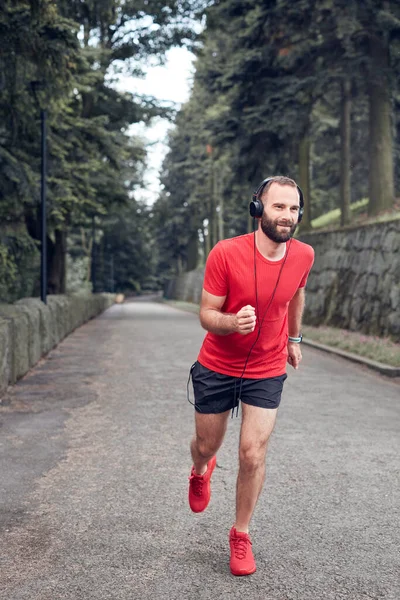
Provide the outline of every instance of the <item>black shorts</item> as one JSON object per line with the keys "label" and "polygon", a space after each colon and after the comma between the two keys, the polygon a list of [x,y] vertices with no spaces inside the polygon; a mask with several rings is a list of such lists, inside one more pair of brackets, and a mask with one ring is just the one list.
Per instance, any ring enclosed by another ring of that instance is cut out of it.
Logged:
{"label": "black shorts", "polygon": [[[195,408],[197,412],[209,414],[221,413],[234,408],[238,403],[241,382],[241,378],[218,373],[203,366],[197,361],[191,368],[195,402]],[[283,384],[287,377],[286,373],[272,378],[254,379],[242,378],[241,401],[254,406],[271,409],[276,409],[280,405]]]}

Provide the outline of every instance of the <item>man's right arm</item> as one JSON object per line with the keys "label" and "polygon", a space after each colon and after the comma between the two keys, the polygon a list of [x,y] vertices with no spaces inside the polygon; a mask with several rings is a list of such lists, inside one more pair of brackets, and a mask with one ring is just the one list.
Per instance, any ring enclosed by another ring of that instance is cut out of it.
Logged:
{"label": "man's right arm", "polygon": [[212,333],[224,336],[233,333],[238,333],[245,335],[254,331],[256,320],[255,311],[253,307],[249,305],[245,306],[235,314],[222,313],[221,310],[227,296],[216,296],[203,289],[200,307],[200,322],[203,328]]}

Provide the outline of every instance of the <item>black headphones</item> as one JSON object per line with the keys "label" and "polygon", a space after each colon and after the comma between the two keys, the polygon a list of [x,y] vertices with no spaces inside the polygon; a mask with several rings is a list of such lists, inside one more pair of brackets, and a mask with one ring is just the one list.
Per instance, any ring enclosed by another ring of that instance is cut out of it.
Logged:
{"label": "black headphones", "polygon": [[[263,211],[263,205],[259,197],[268,183],[275,180],[274,176],[263,180],[254,193],[253,192],[252,200],[249,205],[250,215],[255,218],[261,218]],[[298,216],[298,224],[301,221],[304,213],[304,198],[303,193],[299,186],[296,184],[297,189],[299,193],[299,197],[300,205]]]}

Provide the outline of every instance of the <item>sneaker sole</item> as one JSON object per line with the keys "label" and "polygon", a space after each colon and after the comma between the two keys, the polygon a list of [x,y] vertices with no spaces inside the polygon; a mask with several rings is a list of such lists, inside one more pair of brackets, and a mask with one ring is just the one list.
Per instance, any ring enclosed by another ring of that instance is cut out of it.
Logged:
{"label": "sneaker sole", "polygon": [[255,565],[254,570],[244,572],[237,571],[236,573],[234,570],[230,569],[231,570],[231,574],[235,576],[245,576],[253,574],[256,572],[256,567]]}

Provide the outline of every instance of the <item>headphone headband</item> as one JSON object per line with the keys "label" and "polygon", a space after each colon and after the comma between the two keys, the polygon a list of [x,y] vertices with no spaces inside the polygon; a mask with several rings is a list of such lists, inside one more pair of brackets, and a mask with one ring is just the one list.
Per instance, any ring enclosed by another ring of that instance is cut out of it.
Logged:
{"label": "headphone headband", "polygon": [[[260,196],[267,185],[271,182],[275,181],[277,179],[274,177],[270,177],[263,180],[255,191],[252,196],[252,200],[249,205],[250,215],[255,218],[261,218],[263,211],[263,205]],[[300,187],[296,184],[299,195],[300,206],[298,216],[298,223],[300,223],[304,213],[304,198],[303,193]]]}

